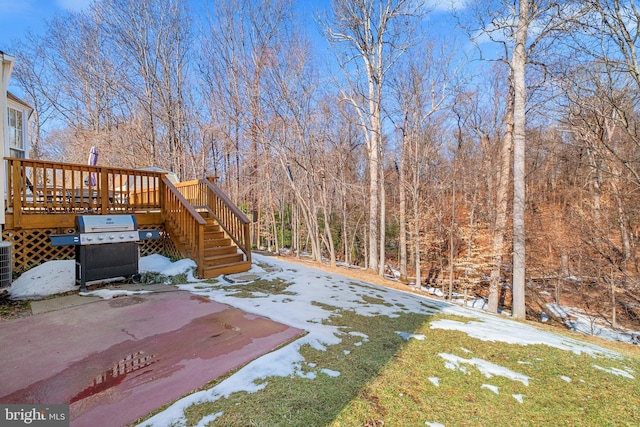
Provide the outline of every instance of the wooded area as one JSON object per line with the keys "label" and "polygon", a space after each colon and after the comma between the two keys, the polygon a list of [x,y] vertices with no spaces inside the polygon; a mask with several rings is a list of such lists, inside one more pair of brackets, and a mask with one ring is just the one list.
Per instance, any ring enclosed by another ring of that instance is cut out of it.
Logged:
{"label": "wooded area", "polygon": [[187,0],[97,0],[88,10],[57,16],[47,23],[46,32],[18,39],[9,50],[17,56],[13,82],[36,111],[31,119],[32,157],[83,163],[91,146],[99,147],[101,164],[117,167],[159,166],[176,172],[182,180],[211,176],[254,221],[253,243],[256,247],[360,265],[384,275],[387,265],[419,283],[437,283],[446,292],[477,292],[488,298],[491,312],[508,305],[515,317],[525,317],[525,290],[540,298],[531,282],[544,278],[555,286],[578,287],[583,306],[600,313],[615,325],[619,317],[636,322],[640,311],[638,263],[640,166],[640,69],[637,56],[640,16],[633,0],[545,0],[470,2],[447,10],[412,0],[336,0],[320,5],[313,22],[297,2],[286,0],[215,0],[194,13]]}

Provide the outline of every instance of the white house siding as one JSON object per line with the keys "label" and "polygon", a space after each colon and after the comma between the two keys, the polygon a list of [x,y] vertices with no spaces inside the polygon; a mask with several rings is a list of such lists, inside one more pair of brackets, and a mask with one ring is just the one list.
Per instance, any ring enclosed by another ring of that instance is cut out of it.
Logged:
{"label": "white house siding", "polygon": [[[3,149],[3,156],[6,156],[8,152],[8,104],[7,93],[14,62],[14,58],[1,51],[0,52],[1,67],[0,74],[0,139]],[[5,203],[7,191],[6,184],[6,161],[0,161],[0,188],[3,188],[4,197],[0,197],[0,226],[5,225]]]}
{"label": "white house siding", "polygon": [[[0,144],[2,157],[19,157],[28,158],[29,143],[28,134],[28,120],[33,108],[8,91],[9,84],[15,59],[14,57],[5,53],[0,50],[0,61],[1,65],[0,74]],[[3,191],[4,197],[0,197],[0,232],[5,222],[5,212],[7,192],[6,173],[6,163],[3,159],[0,163],[0,187]],[[10,146],[17,141],[18,146]],[[11,109],[11,121],[9,112]]]}

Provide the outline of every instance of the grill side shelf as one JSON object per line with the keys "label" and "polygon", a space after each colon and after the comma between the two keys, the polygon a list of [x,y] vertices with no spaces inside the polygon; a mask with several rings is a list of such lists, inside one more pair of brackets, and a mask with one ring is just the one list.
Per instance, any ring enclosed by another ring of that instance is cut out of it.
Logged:
{"label": "grill side shelf", "polygon": [[145,240],[158,239],[160,238],[160,234],[158,230],[138,230],[139,238],[139,240]]}
{"label": "grill side shelf", "polygon": [[60,235],[50,235],[50,239],[52,246],[61,246],[76,245],[80,245],[80,236],[76,234],[62,234]]}

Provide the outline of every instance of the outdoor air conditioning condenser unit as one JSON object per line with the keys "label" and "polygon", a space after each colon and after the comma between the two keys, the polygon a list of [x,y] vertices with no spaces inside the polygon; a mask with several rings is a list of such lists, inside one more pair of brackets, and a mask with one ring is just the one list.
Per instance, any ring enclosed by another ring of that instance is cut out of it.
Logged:
{"label": "outdoor air conditioning condenser unit", "polygon": [[0,241],[0,288],[6,288],[10,286],[12,282],[12,263],[11,246],[11,242],[7,241]]}

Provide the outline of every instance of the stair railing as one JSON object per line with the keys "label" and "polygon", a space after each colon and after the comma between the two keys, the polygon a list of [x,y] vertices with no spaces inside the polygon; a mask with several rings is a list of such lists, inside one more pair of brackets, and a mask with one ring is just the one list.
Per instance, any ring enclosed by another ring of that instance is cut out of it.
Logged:
{"label": "stair railing", "polygon": [[202,198],[203,205],[206,206],[211,214],[243,253],[247,262],[251,262],[251,248],[250,221],[244,214],[228,197],[217,185],[206,179],[198,180],[199,194]]}
{"label": "stair railing", "polygon": [[204,233],[206,222],[196,210],[167,178],[163,176],[162,180],[164,189],[162,194],[164,199],[162,205],[164,221],[169,232],[180,237],[181,247],[178,248],[184,257],[195,258],[197,265],[197,273],[199,277],[203,277],[204,271]]}

